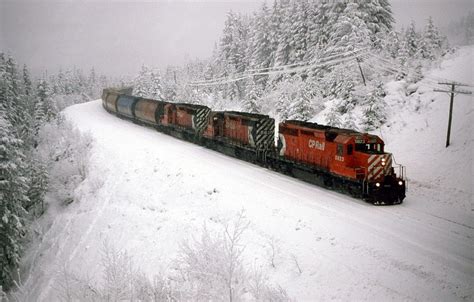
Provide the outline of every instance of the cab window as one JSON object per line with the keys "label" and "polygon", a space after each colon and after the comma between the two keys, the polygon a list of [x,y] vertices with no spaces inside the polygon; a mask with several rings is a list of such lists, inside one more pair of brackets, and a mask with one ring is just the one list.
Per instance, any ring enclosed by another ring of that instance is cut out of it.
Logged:
{"label": "cab window", "polygon": [[343,156],[343,145],[341,144],[337,144],[337,155],[339,156]]}
{"label": "cab window", "polygon": [[353,151],[353,145],[351,144],[347,146],[347,155],[352,155]]}
{"label": "cab window", "polygon": [[369,143],[365,144],[365,143],[363,144],[356,144],[355,146],[355,150],[357,151],[369,153],[383,153],[383,145],[381,144]]}

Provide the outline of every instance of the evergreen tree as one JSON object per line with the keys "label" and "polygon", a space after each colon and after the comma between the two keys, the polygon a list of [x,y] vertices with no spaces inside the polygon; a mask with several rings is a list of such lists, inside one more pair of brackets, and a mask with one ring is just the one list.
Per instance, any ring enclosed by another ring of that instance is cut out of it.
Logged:
{"label": "evergreen tree", "polygon": [[[250,58],[247,54],[248,47],[249,27],[249,20],[241,15],[230,11],[227,15],[223,32],[219,47],[219,55],[218,60],[221,72],[220,77],[231,78],[244,72],[248,65],[247,58]],[[225,90],[225,96],[231,99],[239,99],[243,97],[245,92],[245,88],[243,84],[239,82],[233,82],[228,84]]]}
{"label": "evergreen tree", "polygon": [[383,49],[386,54],[392,58],[396,59],[399,55],[400,50],[402,46],[402,36],[399,32],[395,31],[390,31],[386,36],[383,42]]}
{"label": "evergreen tree", "polygon": [[25,204],[25,209],[29,212],[36,209],[40,204],[41,206],[40,212],[38,212],[39,216],[44,210],[43,202],[48,186],[48,174],[47,167],[40,161],[36,159],[31,159],[28,161],[30,185],[27,194],[29,202],[26,206]]}
{"label": "evergreen tree", "polygon": [[9,107],[7,103],[7,86],[6,63],[5,53],[0,53],[0,106],[3,106],[4,110],[8,108]]}
{"label": "evergreen tree", "polygon": [[410,56],[410,47],[408,42],[407,37],[405,34],[401,34],[400,37],[400,43],[396,57],[397,59],[399,74],[395,77],[399,80],[403,78],[405,78],[408,73],[409,62]]}
{"label": "evergreen tree", "polygon": [[149,86],[148,80],[149,80],[150,73],[149,68],[144,65],[142,65],[141,69],[138,74],[134,81],[134,87],[133,94],[137,96],[143,97],[147,97],[149,92],[148,88]]}
{"label": "evergreen tree", "polygon": [[330,110],[326,115],[325,117],[327,125],[334,127],[341,127],[341,115],[336,106],[330,109]]}
{"label": "evergreen tree", "polygon": [[52,121],[57,115],[57,110],[50,96],[50,92],[46,80],[42,79],[38,81],[36,92],[37,92],[35,107],[34,118],[35,122],[34,122],[36,134],[42,124]]}
{"label": "evergreen tree", "polygon": [[[265,2],[264,2],[261,9],[261,12],[255,16],[249,40],[249,45],[250,57],[249,61],[252,69],[259,69],[271,67],[274,55],[271,42],[269,20],[270,22],[270,12]],[[261,76],[256,76],[255,81],[260,87],[264,91],[267,85],[268,77],[266,74]]]}
{"label": "evergreen tree", "polygon": [[366,17],[364,12],[360,11],[357,3],[349,3],[344,10],[339,16],[331,34],[329,42],[329,52],[339,54],[371,46],[370,35],[370,31],[364,21]]}
{"label": "evergreen tree", "polygon": [[414,58],[416,54],[417,56],[418,50],[418,44],[419,38],[417,32],[416,33],[415,23],[412,21],[407,29],[405,33],[405,37],[407,45],[408,51],[408,55],[410,58]]}
{"label": "evergreen tree", "polygon": [[290,43],[291,49],[289,55],[289,62],[290,64],[298,62],[302,62],[306,55],[307,50],[308,26],[309,28],[308,19],[308,13],[309,5],[306,0],[302,0],[293,2],[292,11],[291,9],[293,22],[290,24],[290,28],[291,38]]}
{"label": "evergreen tree", "polygon": [[158,71],[151,71],[150,74],[150,79],[149,96],[153,99],[162,100],[164,99],[163,92],[162,82],[160,74]]}
{"label": "evergreen tree", "polygon": [[[297,13],[293,10],[288,1],[281,0],[276,13],[280,14],[281,23],[279,24],[278,37],[278,42],[276,50],[274,66],[283,66],[291,63],[290,60],[290,52],[292,49],[293,38],[292,36],[291,29],[293,21],[293,13]],[[276,80],[279,80],[280,76],[276,76]]]}
{"label": "evergreen tree", "polygon": [[384,100],[385,92],[383,88],[383,84],[379,82],[376,85],[370,93],[369,93],[363,120],[364,130],[367,131],[372,131],[378,128],[386,122],[386,104]]}
{"label": "evergreen tree", "polygon": [[24,143],[29,140],[30,132],[30,128],[29,128],[31,119],[29,107],[30,109],[29,98],[25,94],[25,88],[18,72],[17,64],[12,57],[8,57],[5,63],[5,69],[4,76],[2,80],[5,88],[5,98],[4,107],[7,111],[7,115],[12,126],[13,132],[16,138],[20,139]]}
{"label": "evergreen tree", "polygon": [[355,123],[355,119],[352,113],[352,111],[350,111],[346,113],[341,123],[341,125],[342,127],[347,129],[358,130],[358,128],[356,124]]}
{"label": "evergreen tree", "polygon": [[434,24],[432,17],[429,17],[423,34],[420,38],[419,43],[419,52],[422,58],[427,59],[432,61],[436,59],[441,53],[442,49],[442,40],[438,31]]}
{"label": "evergreen tree", "polygon": [[13,132],[13,127],[9,121],[6,114],[5,107],[0,104],[0,240],[0,286],[8,290],[12,285],[13,281],[16,277],[16,270],[20,261],[21,250],[21,241],[25,231],[24,226],[24,218],[26,214],[23,206],[29,202],[27,195],[28,187],[27,180],[21,173],[24,169],[24,156],[21,149],[22,142],[16,138]]}
{"label": "evergreen tree", "polygon": [[354,70],[352,70],[346,66],[338,65],[340,66],[336,66],[329,71],[322,80],[323,93],[323,97],[331,96],[336,98],[347,99],[351,99],[352,97],[355,86],[356,85],[355,80],[357,78]]}
{"label": "evergreen tree", "polygon": [[26,65],[24,65],[23,68],[23,79],[24,91],[24,95],[28,97],[33,95],[33,90],[31,78],[28,70]]}
{"label": "evergreen tree", "polygon": [[393,15],[390,4],[388,0],[366,0],[362,1],[356,1],[358,4],[358,10],[364,13],[364,21],[370,33],[372,42],[376,42],[376,37],[381,33],[385,34],[392,30],[393,25],[394,21]]}
{"label": "evergreen tree", "polygon": [[249,93],[248,91],[247,96],[243,103],[242,109],[246,112],[253,113],[260,113],[261,109],[261,107],[259,104],[260,101],[263,93],[259,86],[252,80],[248,87]]}

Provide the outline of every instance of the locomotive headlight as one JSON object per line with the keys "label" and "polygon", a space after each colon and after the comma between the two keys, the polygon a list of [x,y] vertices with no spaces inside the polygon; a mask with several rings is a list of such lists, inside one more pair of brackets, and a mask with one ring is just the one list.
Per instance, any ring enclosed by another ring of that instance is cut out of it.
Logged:
{"label": "locomotive headlight", "polygon": [[403,181],[400,180],[398,183],[401,187],[403,185]]}
{"label": "locomotive headlight", "polygon": [[381,165],[384,166],[385,166],[386,162],[385,164],[385,161],[382,161]]}
{"label": "locomotive headlight", "polygon": [[380,187],[380,183],[378,182],[374,185],[376,185],[376,187]]}

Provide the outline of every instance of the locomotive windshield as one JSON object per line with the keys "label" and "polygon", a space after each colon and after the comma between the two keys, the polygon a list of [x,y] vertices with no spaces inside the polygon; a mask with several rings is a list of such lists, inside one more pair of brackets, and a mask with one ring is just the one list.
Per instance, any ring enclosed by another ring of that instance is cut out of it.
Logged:
{"label": "locomotive windshield", "polygon": [[371,153],[384,153],[382,144],[374,143],[360,143],[355,145],[355,150],[360,152]]}

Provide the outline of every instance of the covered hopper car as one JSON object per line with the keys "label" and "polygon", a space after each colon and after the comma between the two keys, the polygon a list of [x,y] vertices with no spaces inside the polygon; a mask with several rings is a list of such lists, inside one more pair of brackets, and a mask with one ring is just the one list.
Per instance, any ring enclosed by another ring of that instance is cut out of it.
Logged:
{"label": "covered hopper car", "polygon": [[[275,120],[266,115],[232,111],[211,111],[209,107],[193,104],[167,102],[131,96],[131,90],[104,89],[102,96],[103,106],[108,112],[137,123],[153,127],[162,132],[246,161],[254,163],[314,184],[340,191],[376,204],[396,204],[404,201],[406,189],[405,171],[403,166],[397,164],[398,176],[395,172],[393,155],[385,151],[384,141],[377,136],[348,129],[344,129],[295,120],[288,120],[279,124],[279,130],[275,132]],[[277,134],[277,144],[274,143]]]}

